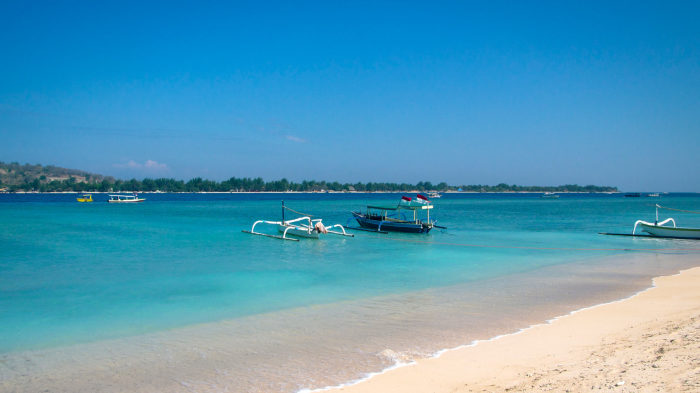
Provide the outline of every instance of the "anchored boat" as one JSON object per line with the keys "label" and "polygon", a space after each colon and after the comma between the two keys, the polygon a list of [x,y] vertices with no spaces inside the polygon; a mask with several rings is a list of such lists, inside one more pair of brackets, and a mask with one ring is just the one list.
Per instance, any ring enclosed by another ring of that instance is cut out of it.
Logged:
{"label": "anchored boat", "polygon": [[[644,232],[656,237],[690,239],[700,239],[700,228],[689,228],[677,227],[674,218],[668,218],[660,222],[658,220],[658,212],[659,208],[664,209],[688,212],[693,213],[700,213],[678,209],[667,208],[656,204],[656,219],[654,223],[651,223],[641,220],[636,221],[633,230],[632,235],[635,235],[638,224]],[[674,226],[665,226],[670,222]]]}
{"label": "anchored boat", "polygon": [[[282,221],[277,221],[259,220],[254,222],[250,231],[242,230],[245,233],[285,240],[299,241],[296,237],[315,239],[319,239],[321,234],[331,234],[350,237],[354,237],[354,235],[345,233],[345,229],[342,225],[338,224],[326,226],[322,223],[322,219],[311,219],[312,215],[305,215],[296,219],[288,220],[285,219],[285,211],[288,210],[298,214],[304,214],[284,206],[284,200],[282,203]],[[260,224],[272,225],[276,227],[278,232],[282,234],[281,236],[260,232],[256,232],[255,227]],[[340,230],[332,230],[337,227]]]}
{"label": "anchored boat", "polygon": [[77,198],[77,202],[93,202],[92,195],[90,194],[83,194],[83,195]]}
{"label": "anchored boat", "polygon": [[557,199],[560,197],[559,194],[557,194],[553,192],[546,192],[540,196],[542,197],[540,198],[549,199]]}
{"label": "anchored boat", "polygon": [[129,195],[116,194],[112,195],[109,195],[109,198],[108,202],[111,203],[136,203],[143,202],[147,199],[143,198],[138,198],[137,194]]}
{"label": "anchored boat", "polygon": [[[399,204],[395,206],[381,206],[371,205],[367,207],[365,213],[357,211],[351,213],[361,228],[348,228],[351,229],[361,229],[379,232],[391,231],[396,232],[419,233],[428,233],[433,227],[446,228],[435,225],[435,221],[430,219],[430,210],[434,207],[425,196],[418,194],[415,200],[407,196],[403,196]],[[426,218],[424,222],[419,216],[419,212],[426,212]]]}

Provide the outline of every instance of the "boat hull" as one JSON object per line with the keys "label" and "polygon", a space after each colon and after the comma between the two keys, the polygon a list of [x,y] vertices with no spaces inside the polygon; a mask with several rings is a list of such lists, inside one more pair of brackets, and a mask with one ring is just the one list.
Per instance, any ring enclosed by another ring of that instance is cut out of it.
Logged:
{"label": "boat hull", "polygon": [[643,224],[640,224],[643,231],[648,233],[653,236],[662,237],[682,238],[691,239],[700,239],[700,229],[692,228],[669,227]]}
{"label": "boat hull", "polygon": [[306,229],[294,226],[278,225],[278,232],[283,233],[287,230],[286,235],[291,236],[307,238],[315,239],[319,239],[319,232],[314,230],[310,231]]}
{"label": "boat hull", "polygon": [[145,201],[145,199],[137,199],[133,200],[108,200],[109,203],[140,203]]}
{"label": "boat hull", "polygon": [[428,233],[432,227],[432,226],[419,223],[404,223],[388,221],[383,221],[370,219],[361,214],[353,213],[358,223],[361,227],[376,230],[411,233]]}

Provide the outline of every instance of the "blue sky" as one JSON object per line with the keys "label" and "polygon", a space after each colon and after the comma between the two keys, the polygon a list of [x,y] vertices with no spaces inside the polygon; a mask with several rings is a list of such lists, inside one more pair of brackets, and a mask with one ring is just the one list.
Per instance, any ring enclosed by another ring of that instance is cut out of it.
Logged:
{"label": "blue sky", "polygon": [[0,160],[51,164],[126,178],[160,177],[225,179],[231,176],[349,181],[446,182],[453,184],[490,184],[555,185],[568,183],[615,185],[624,190],[700,191],[700,12],[699,2],[405,2],[2,2],[0,8]]}

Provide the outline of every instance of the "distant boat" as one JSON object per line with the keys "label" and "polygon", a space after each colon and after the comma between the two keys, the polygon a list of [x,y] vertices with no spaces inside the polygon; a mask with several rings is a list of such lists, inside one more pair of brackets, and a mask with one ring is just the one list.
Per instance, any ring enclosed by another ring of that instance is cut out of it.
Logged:
{"label": "distant boat", "polygon": [[628,197],[641,197],[641,194],[639,193],[627,193],[623,196]]}
{"label": "distant boat", "polygon": [[658,193],[650,193],[646,195],[649,197],[660,197],[660,194]]}
{"label": "distant boat", "polygon": [[146,198],[139,198],[136,194],[130,195],[115,194],[113,195],[109,195],[109,199],[108,202],[111,203],[135,203],[144,202]]}
{"label": "distant boat", "polygon": [[90,194],[83,194],[82,196],[77,198],[77,202],[93,202],[92,195]]}
{"label": "distant boat", "polygon": [[552,192],[546,192],[540,196],[542,197],[540,198],[552,199],[556,199],[560,197],[561,196],[557,194]]}
{"label": "distant boat", "polygon": [[442,196],[438,191],[432,191],[428,193],[428,197],[432,199],[439,198],[443,197]]}

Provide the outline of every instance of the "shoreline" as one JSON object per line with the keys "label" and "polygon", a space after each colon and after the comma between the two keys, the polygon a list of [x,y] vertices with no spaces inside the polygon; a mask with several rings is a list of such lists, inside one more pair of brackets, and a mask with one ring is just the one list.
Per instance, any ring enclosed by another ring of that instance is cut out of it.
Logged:
{"label": "shoreline", "polygon": [[[598,351],[605,350],[606,341],[614,343],[619,339],[629,338],[631,330],[640,330],[643,338],[662,336],[665,325],[673,325],[672,331],[683,329],[696,332],[700,315],[700,288],[696,285],[700,280],[700,265],[673,274],[654,277],[650,286],[624,298],[582,308],[512,332],[437,351],[431,356],[404,363],[399,362],[381,371],[368,373],[365,377],[338,385],[314,389],[301,389],[296,393],[335,392],[358,393],[380,393],[390,391],[413,392],[436,392],[509,391],[541,391],[545,386],[536,384],[543,377],[542,369],[561,374],[563,364],[570,363],[567,371],[580,374],[573,391],[620,388],[626,384],[625,379],[600,383],[599,370],[586,369],[582,363],[591,362],[584,354],[594,355]],[[553,382],[546,382],[548,390],[571,391],[571,379],[567,376],[552,387]],[[603,316],[628,315],[629,320],[616,319],[615,324],[606,323],[596,324]],[[668,351],[659,346],[652,358],[658,361]],[[648,380],[642,382],[631,381],[633,392],[649,384]],[[672,371],[652,363],[654,371],[668,374]],[[558,346],[544,349],[541,342],[554,341]],[[700,340],[697,333],[691,340],[695,348],[700,348]],[[700,363],[700,357],[695,356],[694,365],[686,365],[690,372]],[[584,332],[577,324],[599,326]],[[692,386],[700,386],[700,377],[695,374],[695,380],[690,379]],[[513,354],[515,348],[526,348],[529,352]],[[647,314],[650,303],[659,314]],[[642,346],[631,345],[639,352],[646,352]],[[618,374],[630,376],[624,369]],[[647,359],[636,359],[641,364]],[[625,365],[634,361],[624,361]]]}
{"label": "shoreline", "polygon": [[[317,305],[148,333],[144,335],[103,340],[87,343],[0,355],[0,391],[6,388],[27,392],[49,390],[57,392],[85,393],[97,391],[111,392],[115,391],[151,392],[224,391],[236,386],[251,392],[294,392],[345,391],[352,392],[365,382],[407,369],[418,363],[451,356],[453,351],[476,348],[526,333],[531,329],[559,319],[558,315],[576,315],[579,310],[593,309],[602,304],[616,303],[646,292],[655,279],[699,265],[697,255],[625,255],[609,256],[634,269],[636,259],[654,258],[659,266],[668,266],[656,274],[644,274],[643,281],[634,280],[631,290],[617,289],[617,295],[597,297],[600,301],[588,301],[588,295],[578,299],[584,303],[545,299],[541,307],[525,319],[511,319],[510,328],[502,329],[500,322],[491,333],[464,336],[456,335],[450,344],[433,346],[431,342],[424,352],[419,348],[425,337],[412,328],[404,331],[390,330],[402,326],[390,323],[372,332],[380,334],[375,339],[353,326],[353,316],[359,310],[355,301]],[[376,312],[364,315],[372,319],[383,317],[391,300],[421,305],[420,298],[433,299],[438,294],[448,300],[463,292],[462,285],[424,290],[408,294],[395,294],[369,299],[370,308]],[[299,353],[280,351],[282,343],[305,348],[317,341],[319,336],[333,330],[343,338],[330,345],[331,350],[320,352],[307,362],[299,362]],[[594,278],[608,269],[593,269],[586,261],[581,263],[543,267],[560,271],[552,277],[566,280],[572,273],[584,271]],[[286,369],[283,379],[249,379],[254,368],[276,373],[276,359],[283,359],[279,364],[296,363],[298,368]],[[359,363],[347,363],[357,352],[387,360],[383,365],[364,363],[366,367],[357,368]],[[483,294],[488,298],[492,292],[482,292],[483,288],[508,288],[492,285],[496,281],[513,282],[510,278],[498,277],[484,281],[481,289],[468,295]],[[537,277],[525,272],[516,274],[518,283],[530,289],[535,282],[526,279]],[[427,321],[435,313],[419,313],[398,318],[404,321],[413,319]],[[260,332],[277,332],[261,341],[249,342],[248,338],[260,337]],[[549,312],[553,302],[572,306]],[[366,392],[411,391],[393,387]],[[450,307],[442,310],[457,313],[471,311],[461,308]],[[394,344],[397,332],[409,347]],[[671,268],[669,263],[681,257],[679,268]],[[464,329],[466,325],[456,325],[454,320],[443,326],[462,326],[458,330]],[[443,334],[449,330],[442,329],[433,333]],[[574,274],[577,283],[584,277]],[[284,332],[287,327],[291,328],[291,335]],[[411,365],[397,364],[398,359]],[[365,371],[382,370],[368,375]],[[434,391],[431,387],[417,392]],[[625,275],[630,280],[637,275]],[[360,307],[368,303],[362,299]]]}
{"label": "shoreline", "polygon": [[[127,193],[150,194],[378,194],[423,193],[427,191],[416,190],[402,191],[396,191],[209,191],[187,192],[143,191],[111,191],[107,192],[95,191],[68,191],[46,192],[30,191],[0,192],[3,194],[45,194],[49,195],[56,194],[120,194]],[[549,191],[512,191],[490,192],[466,191],[440,191],[441,194],[542,194]],[[565,191],[552,191],[556,194],[611,194],[625,194],[622,192],[587,192]]]}

